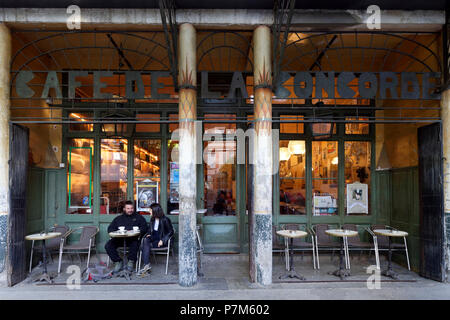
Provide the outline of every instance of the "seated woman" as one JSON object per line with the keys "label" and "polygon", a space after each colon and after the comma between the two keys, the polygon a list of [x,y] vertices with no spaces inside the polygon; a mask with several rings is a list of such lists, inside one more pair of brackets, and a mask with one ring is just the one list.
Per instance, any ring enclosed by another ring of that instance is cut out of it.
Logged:
{"label": "seated woman", "polygon": [[143,242],[142,255],[144,266],[139,272],[142,275],[150,271],[151,269],[150,260],[150,256],[152,248],[156,248],[163,247],[167,246],[169,239],[174,235],[174,230],[170,219],[165,216],[162,208],[158,203],[154,203],[150,206],[150,210],[152,215],[148,231],[144,236]]}

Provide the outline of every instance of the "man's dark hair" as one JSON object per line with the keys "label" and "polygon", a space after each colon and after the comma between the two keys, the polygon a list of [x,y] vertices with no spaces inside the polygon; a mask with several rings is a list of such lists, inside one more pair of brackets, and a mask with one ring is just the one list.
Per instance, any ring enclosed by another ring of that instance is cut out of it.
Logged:
{"label": "man's dark hair", "polygon": [[124,206],[129,205],[135,206],[134,205],[133,201],[129,200],[127,200],[124,205]]}
{"label": "man's dark hair", "polygon": [[152,217],[159,218],[160,218],[164,217],[164,213],[162,208],[159,203],[152,203],[150,207],[152,210]]}

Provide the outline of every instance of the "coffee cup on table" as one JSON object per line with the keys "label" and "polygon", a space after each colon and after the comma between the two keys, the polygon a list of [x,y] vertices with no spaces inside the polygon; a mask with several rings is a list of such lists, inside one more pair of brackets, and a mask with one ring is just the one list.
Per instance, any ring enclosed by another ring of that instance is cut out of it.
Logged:
{"label": "coffee cup on table", "polygon": [[125,230],[125,226],[119,226],[119,230],[120,232],[124,232]]}
{"label": "coffee cup on table", "polygon": [[137,226],[133,226],[133,230],[134,232],[138,232],[139,231],[139,227]]}

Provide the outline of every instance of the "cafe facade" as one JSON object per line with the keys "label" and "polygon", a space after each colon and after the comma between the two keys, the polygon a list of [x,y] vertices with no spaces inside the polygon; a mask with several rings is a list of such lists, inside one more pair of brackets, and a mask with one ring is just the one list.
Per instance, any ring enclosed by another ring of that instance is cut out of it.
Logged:
{"label": "cafe facade", "polygon": [[322,222],[336,227],[349,223],[358,225],[360,238],[371,241],[365,227],[382,223],[407,231],[412,269],[425,277],[445,282],[448,265],[449,209],[445,200],[450,191],[446,181],[448,144],[448,13],[443,9],[413,11],[381,10],[381,28],[372,28],[367,10],[319,10],[291,7],[257,8],[242,10],[175,8],[173,2],[163,1],[160,7],[141,9],[81,9],[80,27],[76,26],[77,9],[43,8],[37,16],[31,8],[1,8],[4,18],[0,28],[1,120],[2,150],[0,187],[8,194],[2,201],[1,271],[10,286],[23,276],[29,251],[23,237],[60,224],[73,228],[87,224],[100,227],[96,245],[100,255],[108,238],[107,227],[122,210],[125,200],[133,200],[137,211],[149,220],[149,204],[158,202],[175,227],[180,286],[192,286],[197,282],[196,229],[199,224],[205,254],[249,254],[249,279],[266,286],[272,282],[272,225],[298,224],[305,229]]}

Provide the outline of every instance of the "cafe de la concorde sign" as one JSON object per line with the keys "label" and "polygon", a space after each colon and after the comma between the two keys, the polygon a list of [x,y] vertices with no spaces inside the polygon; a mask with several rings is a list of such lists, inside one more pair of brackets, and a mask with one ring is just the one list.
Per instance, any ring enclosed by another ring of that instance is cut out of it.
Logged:
{"label": "cafe de la concorde sign", "polygon": [[[303,99],[319,98],[332,98],[351,99],[359,92],[359,98],[368,99],[376,98],[385,99],[413,99],[436,100],[441,98],[438,88],[440,72],[363,72],[359,73],[349,72],[290,72],[284,71],[280,74],[275,96],[279,99],[289,98],[292,92],[287,88],[292,86],[296,98]],[[112,93],[101,91],[109,86],[105,79],[119,73],[125,77],[125,99],[145,99],[150,97],[145,95],[143,76],[149,77],[151,81],[151,99],[170,99],[170,94],[158,92],[166,86],[158,79],[171,77],[170,73],[165,71],[122,71],[115,73],[111,71],[72,71],[48,71],[39,73],[44,73],[45,82],[40,99],[47,99],[52,88],[55,93],[54,98],[61,99],[65,98],[74,99],[76,87],[92,87],[92,99],[112,99]],[[35,96],[35,91],[31,88],[37,85],[32,81],[35,77],[35,72],[26,70],[18,72],[15,81],[15,90],[18,98],[30,98]],[[248,98],[247,90],[244,77],[242,72],[229,72],[232,76],[229,92],[226,98],[235,98],[237,90],[240,90],[243,98]],[[208,90],[208,71],[201,71],[201,79],[200,98],[220,99],[221,93]],[[58,73],[67,74],[64,93],[64,97]],[[81,84],[80,77],[90,77],[90,83]],[[323,91],[327,91],[327,96],[323,97]]]}

